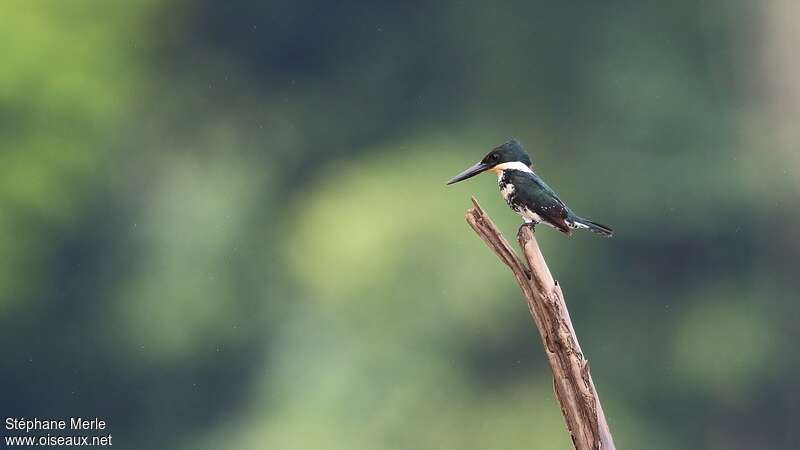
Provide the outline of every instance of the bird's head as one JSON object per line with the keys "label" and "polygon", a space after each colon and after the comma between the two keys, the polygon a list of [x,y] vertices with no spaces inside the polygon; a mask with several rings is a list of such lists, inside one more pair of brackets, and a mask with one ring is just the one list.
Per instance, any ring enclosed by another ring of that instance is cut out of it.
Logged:
{"label": "bird's head", "polygon": [[520,142],[515,139],[511,139],[503,144],[491,150],[482,160],[451,179],[446,185],[450,185],[467,179],[486,171],[499,172],[505,170],[515,169],[520,170],[529,170],[532,163],[527,153]]}

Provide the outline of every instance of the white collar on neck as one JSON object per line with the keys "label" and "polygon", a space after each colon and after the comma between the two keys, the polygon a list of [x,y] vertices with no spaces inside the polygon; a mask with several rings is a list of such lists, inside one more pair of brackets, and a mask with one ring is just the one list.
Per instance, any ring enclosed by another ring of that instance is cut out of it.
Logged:
{"label": "white collar on neck", "polygon": [[517,170],[525,172],[532,173],[533,172],[530,167],[519,161],[509,162],[499,164],[493,167],[492,170],[493,171],[499,172],[507,170]]}

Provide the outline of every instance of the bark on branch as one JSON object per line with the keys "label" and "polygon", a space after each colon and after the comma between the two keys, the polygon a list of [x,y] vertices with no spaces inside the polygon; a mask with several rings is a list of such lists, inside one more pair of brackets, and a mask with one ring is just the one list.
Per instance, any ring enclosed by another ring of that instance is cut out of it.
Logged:
{"label": "bark on branch", "polygon": [[533,232],[527,227],[523,227],[517,237],[528,265],[520,259],[489,217],[473,197],[474,207],[469,210],[466,217],[468,223],[479,236],[513,273],[526,299],[529,311],[540,333],[548,361],[554,377],[554,391],[576,450],[616,450],[598,397],[591,376],[588,363],[579,345],[559,284],[553,278],[541,253]]}

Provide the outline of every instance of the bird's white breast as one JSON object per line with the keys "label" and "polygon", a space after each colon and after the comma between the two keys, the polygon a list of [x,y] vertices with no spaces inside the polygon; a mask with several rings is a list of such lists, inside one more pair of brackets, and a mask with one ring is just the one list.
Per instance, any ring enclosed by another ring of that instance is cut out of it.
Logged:
{"label": "bird's white breast", "polygon": [[[507,202],[509,201],[509,197],[513,194],[515,189],[514,185],[510,183],[506,183],[506,184],[500,186],[502,186],[500,190],[501,194],[503,197]],[[499,177],[500,181],[502,178],[502,173]]]}
{"label": "bird's white breast", "polygon": [[504,182],[504,173],[501,169],[498,173],[498,183],[500,190],[502,196],[513,210],[519,214],[524,220],[526,222],[540,223],[542,220],[540,216],[526,207],[521,207],[510,200],[515,191],[515,186],[510,182]]}
{"label": "bird's white breast", "polygon": [[537,224],[543,222],[542,218],[536,213],[527,208],[520,209],[519,213],[523,218],[527,222],[532,222]]}

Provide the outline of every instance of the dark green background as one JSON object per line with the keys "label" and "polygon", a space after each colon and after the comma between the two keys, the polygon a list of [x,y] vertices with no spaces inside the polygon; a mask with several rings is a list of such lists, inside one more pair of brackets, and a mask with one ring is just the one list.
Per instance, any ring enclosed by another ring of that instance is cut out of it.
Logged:
{"label": "dark green background", "polygon": [[446,189],[443,182],[513,135],[527,145],[537,170],[578,213],[614,227],[618,236],[609,241],[584,233],[568,238],[546,228],[539,233],[542,249],[561,283],[619,449],[783,449],[797,446],[800,375],[797,342],[800,236],[798,202],[800,67],[796,63],[798,7],[790,1],[367,2],[158,1],[0,2],[0,415],[19,417],[99,416],[112,424],[115,448],[242,449],[569,449],[538,336],[511,275],[470,231],[463,218],[473,192],[508,235],[520,221],[502,202],[491,174]]}

